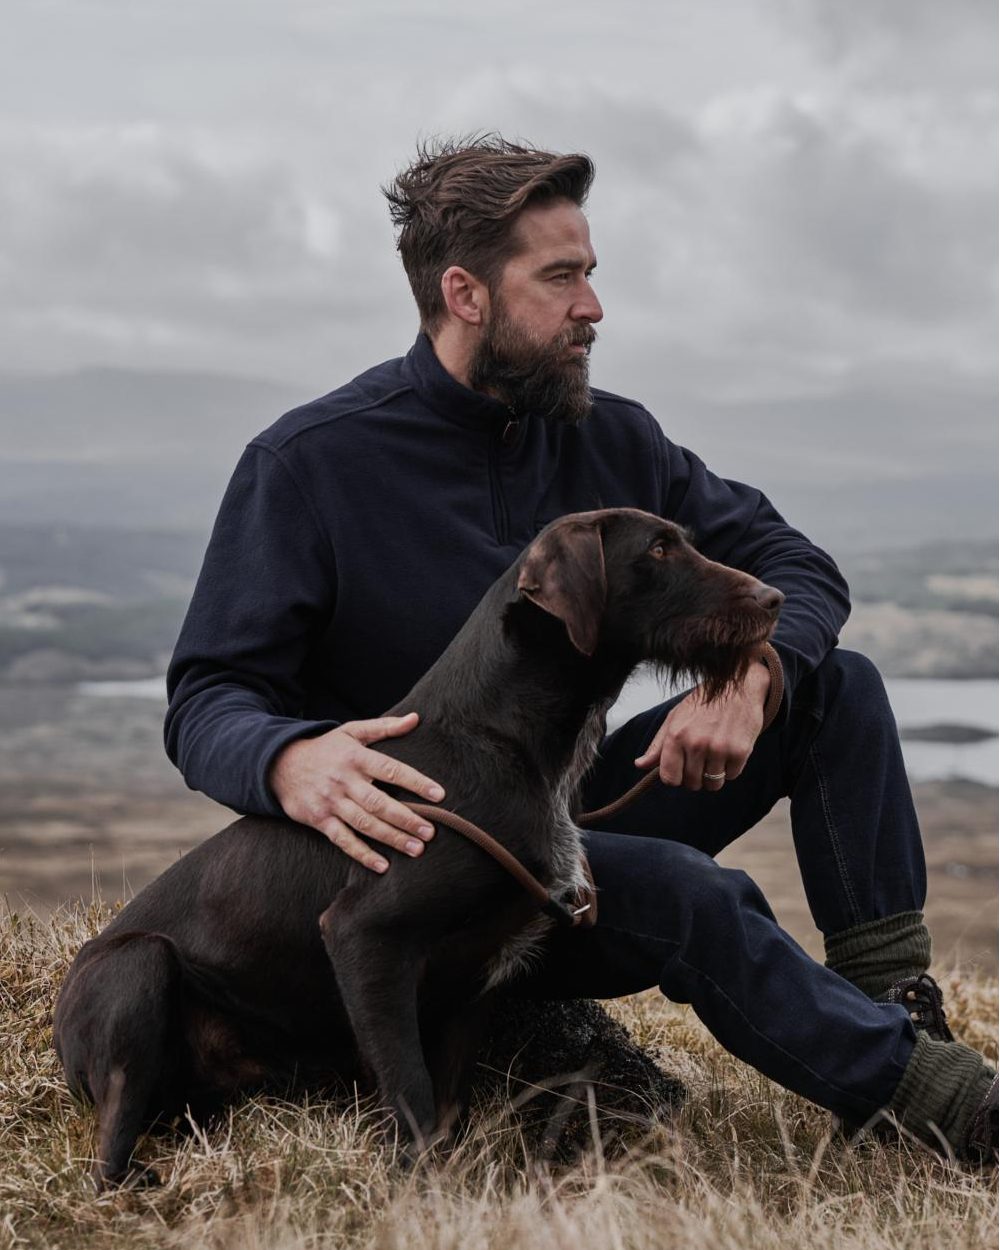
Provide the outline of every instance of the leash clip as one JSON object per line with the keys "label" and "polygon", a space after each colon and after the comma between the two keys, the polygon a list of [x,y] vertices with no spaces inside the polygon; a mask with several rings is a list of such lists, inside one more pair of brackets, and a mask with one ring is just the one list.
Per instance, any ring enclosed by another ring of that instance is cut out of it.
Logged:
{"label": "leash clip", "polygon": [[560,901],[550,896],[548,900],[542,907],[543,912],[561,924],[572,927],[577,923],[575,918],[576,914]]}
{"label": "leash clip", "polygon": [[588,902],[578,907],[571,909],[563,903],[550,896],[549,900],[542,906],[542,911],[563,925],[574,927],[581,923],[580,918],[591,909],[592,903]]}

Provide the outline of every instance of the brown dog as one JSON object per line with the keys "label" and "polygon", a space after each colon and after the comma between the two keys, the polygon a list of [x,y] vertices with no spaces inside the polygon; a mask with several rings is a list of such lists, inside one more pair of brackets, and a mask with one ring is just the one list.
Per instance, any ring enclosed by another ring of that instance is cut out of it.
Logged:
{"label": "brown dog", "polygon": [[[285,821],[248,816],[190,852],[138,895],[104,931],[80,950],[67,978],[55,1012],[55,1043],[72,1090],[96,1103],[100,1126],[96,1179],[100,1185],[155,1178],[131,1165],[136,1138],[150,1125],[191,1109],[199,1115],[242,1090],[336,1083],[370,1073],[404,1136],[422,1147],[450,1123],[460,1099],[471,1047],[495,986],[515,975],[553,923],[515,880],[484,852],[443,825],[418,860],[391,853],[392,870],[379,877],[348,859],[317,831]],[[700,557],[677,526],[634,509],[568,515],[549,526],[490,588],[452,644],[397,708],[421,712],[419,727],[379,749],[446,783],[450,808],[487,829],[557,896],[570,896],[581,884],[581,840],[570,816],[573,794],[603,734],[605,712],[636,665],[649,660],[671,673],[686,672],[716,693],[741,675],[773,627],[783,596],[753,578]]]}

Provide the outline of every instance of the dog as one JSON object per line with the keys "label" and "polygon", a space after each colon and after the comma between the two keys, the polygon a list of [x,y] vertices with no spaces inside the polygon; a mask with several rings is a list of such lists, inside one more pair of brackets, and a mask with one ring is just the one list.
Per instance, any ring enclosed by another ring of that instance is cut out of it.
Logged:
{"label": "dog", "polygon": [[[315,830],[283,820],[246,816],[192,850],[136,896],[99,936],[84,945],[71,967],[55,1008],[54,1041],[72,1092],[96,1105],[100,1131],[94,1175],[98,1186],[157,1182],[150,1170],[132,1166],[139,1134],[186,1111],[201,1116],[242,1091],[373,1081],[403,1140],[418,1151],[447,1133],[462,1104],[466,1076],[495,991],[537,956],[552,920],[526,890],[489,855],[443,824],[417,860],[390,851],[391,871],[379,876],[357,865]],[[678,526],[638,510],[618,508],[566,516],[548,525],[488,591],[442,656],[390,714],[419,710],[417,729],[378,748],[446,784],[449,808],[486,829],[558,898],[568,898],[584,884],[581,835],[571,816],[576,790],[604,734],[606,712],[635,666],[649,660],[670,674],[687,673],[713,697],[742,676],[773,629],[783,595],[748,575],[705,559]]]}

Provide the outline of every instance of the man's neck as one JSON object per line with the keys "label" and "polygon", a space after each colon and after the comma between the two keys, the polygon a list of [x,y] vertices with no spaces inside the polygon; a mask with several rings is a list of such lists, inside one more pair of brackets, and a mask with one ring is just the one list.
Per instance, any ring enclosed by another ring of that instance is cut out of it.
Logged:
{"label": "man's neck", "polygon": [[469,326],[455,326],[449,323],[429,337],[433,348],[440,363],[455,380],[465,387],[470,387],[469,368],[476,342],[475,334]]}

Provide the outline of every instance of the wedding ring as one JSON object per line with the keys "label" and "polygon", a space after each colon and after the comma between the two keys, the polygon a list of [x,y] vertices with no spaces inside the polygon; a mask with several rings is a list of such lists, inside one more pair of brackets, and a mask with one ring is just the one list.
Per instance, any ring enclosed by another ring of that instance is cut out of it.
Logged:
{"label": "wedding ring", "polygon": [[723,781],[727,778],[725,772],[713,774],[705,772],[703,775],[704,780],[719,781]]}

